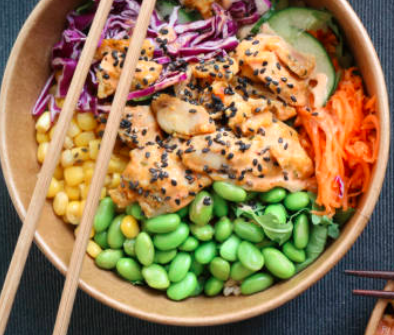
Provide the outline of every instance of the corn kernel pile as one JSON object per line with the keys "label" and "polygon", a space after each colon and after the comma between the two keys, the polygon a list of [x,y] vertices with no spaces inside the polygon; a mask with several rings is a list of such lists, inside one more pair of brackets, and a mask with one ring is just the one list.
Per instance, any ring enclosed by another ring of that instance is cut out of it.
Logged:
{"label": "corn kernel pile", "polygon": [[[80,222],[94,171],[95,165],[99,150],[101,139],[99,135],[103,130],[92,113],[76,113],[70,125],[60,158],[59,163],[55,171],[46,197],[53,200],[53,211],[66,222],[77,226]],[[101,199],[105,197],[110,189],[113,189],[119,186],[121,178],[121,174],[125,169],[129,159],[129,149],[117,143],[114,152],[110,161],[103,189],[102,188]],[[41,164],[44,162],[47,151],[55,130],[56,124],[51,123],[50,112],[45,112],[38,119],[36,123],[36,139],[38,143],[37,159]],[[88,253],[92,256],[98,254],[100,247],[91,240],[88,247]],[[129,223],[125,223],[125,226],[134,227]],[[134,228],[130,228],[132,232]]]}

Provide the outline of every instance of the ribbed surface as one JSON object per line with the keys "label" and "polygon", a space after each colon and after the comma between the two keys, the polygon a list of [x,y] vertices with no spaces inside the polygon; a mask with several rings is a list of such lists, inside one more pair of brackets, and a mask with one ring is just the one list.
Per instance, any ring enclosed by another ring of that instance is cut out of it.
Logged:
{"label": "ribbed surface", "polygon": [[[351,292],[353,288],[372,288],[379,289],[385,286],[383,282],[351,278],[343,275],[343,269],[371,269],[392,270],[394,266],[393,242],[394,238],[393,205],[392,185],[394,181],[393,153],[391,153],[387,176],[381,197],[371,221],[363,234],[349,253],[327,276],[301,296],[279,309],[263,316],[235,324],[202,329],[169,327],[152,324],[123,315],[97,302],[82,292],[78,293],[69,333],[89,335],[106,334],[153,334],[157,335],[176,334],[230,334],[311,335],[331,335],[335,334],[358,335],[363,333],[374,304],[374,299],[352,297]],[[10,320],[7,334],[51,334],[63,283],[63,278],[37,249],[33,246]],[[350,0],[366,26],[381,58],[390,93],[394,92],[394,66],[392,56],[394,52],[394,4],[393,0]],[[2,76],[11,47],[24,21],[36,3],[36,0],[0,0],[0,75]],[[20,222],[9,198],[2,176],[0,182],[0,283],[3,282],[20,227]],[[390,105],[394,106],[393,94]]]}

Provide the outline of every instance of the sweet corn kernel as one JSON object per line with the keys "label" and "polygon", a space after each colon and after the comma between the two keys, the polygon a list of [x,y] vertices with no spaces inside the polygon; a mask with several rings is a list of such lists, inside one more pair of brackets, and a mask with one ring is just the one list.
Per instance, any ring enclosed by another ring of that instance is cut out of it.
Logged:
{"label": "sweet corn kernel", "polygon": [[108,168],[107,173],[123,173],[126,167],[128,162],[124,159],[120,158],[119,156],[113,155],[112,156],[110,160]]}
{"label": "sweet corn kernel", "polygon": [[121,223],[120,228],[124,236],[129,239],[134,238],[139,234],[140,230],[138,223],[135,218],[130,215],[126,215],[123,219]]}
{"label": "sweet corn kernel", "polygon": [[[74,235],[77,236],[80,230],[80,225],[79,225],[75,228],[74,233]],[[89,237],[92,238],[94,237],[95,233],[95,231],[93,227],[90,232],[90,233]]]}
{"label": "sweet corn kernel", "polygon": [[108,187],[111,183],[112,180],[110,175],[107,174],[105,177],[104,186]]}
{"label": "sweet corn kernel", "polygon": [[37,131],[36,134],[36,139],[37,143],[44,143],[49,142],[49,136],[45,133],[41,133]]}
{"label": "sweet corn kernel", "polygon": [[56,178],[52,178],[47,194],[47,198],[50,199],[55,197],[57,193],[58,193],[61,191],[62,187],[58,180]]}
{"label": "sweet corn kernel", "polygon": [[100,254],[102,250],[100,246],[96,243],[94,241],[90,240],[88,243],[87,250],[88,255],[92,257],[94,259]]}
{"label": "sweet corn kernel", "polygon": [[89,160],[89,158],[90,158],[88,149],[85,147],[79,147],[77,148],[73,148],[71,151],[75,162],[80,163],[83,161]]}
{"label": "sweet corn kernel", "polygon": [[92,169],[94,170],[95,166],[95,162],[90,160],[86,161],[84,161],[82,165],[85,172],[86,171]]}
{"label": "sweet corn kernel", "polygon": [[72,138],[73,138],[80,134],[81,132],[81,130],[77,124],[77,122],[73,119],[70,124],[67,134],[69,136]]}
{"label": "sweet corn kernel", "polygon": [[90,141],[89,144],[89,154],[91,159],[96,160],[99,152],[100,147],[101,139],[95,139],[97,140]]}
{"label": "sweet corn kernel", "polygon": [[74,143],[72,138],[68,136],[66,136],[65,141],[63,147],[66,149],[72,149],[74,147]]}
{"label": "sweet corn kernel", "polygon": [[85,147],[89,146],[89,142],[95,140],[95,136],[94,132],[90,131],[86,131],[81,133],[74,138],[74,142],[76,146],[81,147]]}
{"label": "sweet corn kernel", "polygon": [[35,126],[36,130],[41,133],[45,133],[50,129],[51,125],[51,119],[50,112],[44,112],[38,119]]}
{"label": "sweet corn kernel", "polygon": [[49,137],[51,141],[53,137],[56,130],[56,125],[54,125],[50,130],[48,134],[49,134]]}
{"label": "sweet corn kernel", "polygon": [[94,171],[94,169],[87,169],[89,170],[85,170],[85,175],[84,180],[86,184],[90,184],[91,181],[93,177]]}
{"label": "sweet corn kernel", "polygon": [[62,193],[65,189],[65,181],[64,180],[60,180],[59,183],[61,190],[60,190]]}
{"label": "sweet corn kernel", "polygon": [[80,190],[78,186],[73,186],[65,185],[65,189],[64,189],[70,201],[71,200],[79,200],[80,198]]}
{"label": "sweet corn kernel", "polygon": [[61,154],[60,162],[62,167],[65,168],[69,167],[73,165],[75,161],[74,158],[72,151],[68,149],[65,149]]}
{"label": "sweet corn kernel", "polygon": [[72,186],[76,186],[83,182],[84,180],[84,172],[82,167],[76,166],[73,166],[65,168],[64,173],[64,178],[66,182],[67,185]]}
{"label": "sweet corn kernel", "polygon": [[55,169],[54,174],[53,176],[57,179],[59,180],[63,179],[63,170],[61,166],[59,164]]}
{"label": "sweet corn kernel", "polygon": [[77,121],[79,128],[83,130],[84,131],[89,131],[94,130],[97,126],[97,122],[94,117],[93,113],[78,113],[77,116]]}
{"label": "sweet corn kernel", "polygon": [[106,187],[103,187],[101,191],[100,201],[101,200],[103,200],[107,195],[107,191]]}
{"label": "sweet corn kernel", "polygon": [[47,142],[39,144],[38,148],[37,155],[38,162],[42,164],[44,162],[45,158],[46,155],[49,147],[49,143]]}
{"label": "sweet corn kernel", "polygon": [[84,183],[80,184],[79,186],[81,199],[84,200],[86,200],[88,195],[89,189],[89,185],[88,185]]}
{"label": "sweet corn kernel", "polygon": [[53,201],[53,207],[54,211],[57,215],[62,216],[66,214],[67,209],[69,201],[67,194],[64,192],[61,192],[57,193]]}
{"label": "sweet corn kernel", "polygon": [[117,188],[120,184],[121,180],[121,175],[119,173],[115,173],[112,175],[111,182],[108,187],[111,189]]}
{"label": "sweet corn kernel", "polygon": [[80,218],[81,220],[80,213],[80,202],[78,201],[72,201],[68,203],[66,212],[65,216],[66,216],[68,222],[74,225],[76,225],[80,223]]}

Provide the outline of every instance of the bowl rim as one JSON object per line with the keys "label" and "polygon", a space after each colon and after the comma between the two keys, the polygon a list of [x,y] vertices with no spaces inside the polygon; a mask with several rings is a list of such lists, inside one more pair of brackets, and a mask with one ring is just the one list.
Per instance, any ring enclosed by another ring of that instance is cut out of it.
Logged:
{"label": "bowl rim", "polygon": [[[189,326],[200,326],[215,325],[239,321],[259,315],[274,309],[293,299],[313,285],[335,266],[352,246],[366,226],[380,195],[381,188],[385,177],[389,154],[390,136],[390,122],[380,123],[383,129],[380,143],[379,156],[381,160],[376,164],[374,176],[374,190],[369,195],[362,211],[358,211],[358,224],[349,231],[346,237],[336,249],[318,265],[313,273],[309,274],[308,278],[288,291],[285,299],[278,297],[263,306],[259,305],[246,308],[240,311],[230,312],[224,315],[197,318],[193,317],[171,317],[153,313],[144,312],[139,309],[112,299],[91,286],[83,280],[79,279],[79,287],[92,297],[109,306],[129,315],[145,320],[168,325]],[[53,0],[40,0],[22,27],[10,54],[4,74],[0,95],[0,159],[4,177],[9,194],[22,222],[27,213],[22,202],[18,196],[14,182],[11,176],[11,168],[6,151],[5,129],[6,99],[14,67],[13,61],[21,52],[24,42],[28,36],[30,28],[38,18],[47,8]],[[369,35],[356,13],[346,0],[337,0],[338,4],[355,25],[355,29],[361,33],[364,42],[371,62],[376,65],[375,72],[380,89],[378,101],[381,107],[380,114],[384,116],[386,121],[390,121],[388,94],[384,76],[380,61]],[[37,231],[34,238],[36,244],[53,265],[64,275],[68,269],[45,242]]]}

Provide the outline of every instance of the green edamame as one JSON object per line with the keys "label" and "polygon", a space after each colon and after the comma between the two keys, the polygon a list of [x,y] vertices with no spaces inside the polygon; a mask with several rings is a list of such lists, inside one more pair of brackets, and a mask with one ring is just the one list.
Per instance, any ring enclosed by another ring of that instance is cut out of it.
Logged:
{"label": "green edamame", "polygon": [[257,271],[264,267],[264,259],[263,255],[257,247],[256,247],[251,243],[247,241],[244,241],[240,243],[240,244],[237,251],[238,258],[242,265],[252,271]]}
{"label": "green edamame", "polygon": [[258,195],[258,192],[247,192],[247,196],[245,200],[246,201],[254,200]]}
{"label": "green edamame", "polygon": [[221,257],[228,261],[233,262],[237,260],[237,251],[241,241],[239,237],[235,235],[231,235],[220,247],[220,251],[219,252]]}
{"label": "green edamame", "polygon": [[191,225],[190,226],[190,230],[193,235],[199,240],[202,241],[207,241],[212,240],[214,233],[214,228],[210,225],[199,226],[194,224],[193,224]]}
{"label": "green edamame", "polygon": [[284,200],[286,196],[287,193],[286,190],[280,187],[276,187],[267,192],[260,194],[260,198],[262,202],[271,204],[278,203]]}
{"label": "green edamame", "polygon": [[119,275],[125,279],[129,281],[134,283],[137,282],[141,282],[143,279],[141,271],[141,266],[134,259],[128,258],[120,258],[116,264],[116,269]]}
{"label": "green edamame", "polygon": [[204,292],[207,296],[212,297],[217,295],[221,293],[223,289],[224,285],[224,282],[214,277],[210,277],[206,282],[204,286]]}
{"label": "green edamame", "polygon": [[234,230],[235,234],[239,236],[242,239],[250,242],[257,243],[262,242],[264,238],[264,231],[261,227],[256,225],[256,224],[249,222],[248,222],[241,218],[237,218],[234,222]]}
{"label": "green edamame", "polygon": [[263,291],[268,288],[273,284],[274,280],[274,279],[270,274],[264,273],[256,273],[245,279],[241,285],[241,293],[245,295],[248,295]]}
{"label": "green edamame", "polygon": [[220,257],[215,257],[211,262],[209,265],[209,269],[212,276],[220,280],[225,281],[229,278],[230,274],[230,263],[222,258]]}
{"label": "green edamame", "polygon": [[154,260],[155,250],[154,251],[154,246],[150,237],[146,232],[140,232],[136,238],[135,247],[135,253],[138,260],[142,265],[148,266],[152,264]]}
{"label": "green edamame", "polygon": [[135,239],[128,239],[124,241],[123,245],[123,249],[124,251],[128,256],[135,257]]}
{"label": "green edamame", "polygon": [[164,265],[169,263],[174,259],[177,254],[177,250],[175,249],[174,249],[166,251],[156,250],[155,249],[154,262],[155,263]]}
{"label": "green edamame", "polygon": [[181,217],[177,214],[165,214],[149,219],[145,221],[145,228],[147,232],[155,234],[159,234],[168,233],[173,231],[177,229],[177,228],[181,222]]}
{"label": "green edamame", "polygon": [[167,296],[171,299],[177,301],[179,301],[187,298],[188,297],[192,296],[194,292],[195,292],[198,285],[198,281],[195,274],[191,272],[188,272],[184,278],[180,281],[176,283],[170,285],[170,286],[167,290]]}
{"label": "green edamame", "polygon": [[182,219],[188,216],[189,212],[189,206],[186,206],[182,208],[175,213],[178,214],[181,218]]}
{"label": "green edamame", "polygon": [[194,297],[199,295],[203,292],[205,283],[205,278],[201,277],[197,278],[197,284],[194,291],[194,292],[190,295]]}
{"label": "green edamame", "polygon": [[276,277],[282,279],[288,279],[292,277],[296,272],[294,264],[280,251],[274,248],[266,248],[262,250],[264,256],[266,268]]}
{"label": "green edamame", "polygon": [[216,193],[224,199],[229,201],[236,202],[242,202],[246,200],[247,196],[247,195],[246,191],[242,188],[232,184],[225,182],[217,181],[213,183],[213,188]]}
{"label": "green edamame", "polygon": [[135,219],[140,221],[146,219],[146,218],[139,204],[138,203],[134,203],[126,207],[126,214],[129,215],[133,216]]}
{"label": "green edamame", "polygon": [[148,285],[149,286],[155,289],[162,290],[166,289],[170,286],[170,282],[166,271],[161,265],[156,264],[152,264],[148,266],[147,266],[142,269],[142,275]]}
{"label": "green edamame", "polygon": [[220,218],[228,215],[229,209],[229,207],[227,201],[214,192],[212,195],[214,203],[213,211],[215,216]]}
{"label": "green edamame", "polygon": [[206,264],[210,263],[217,253],[216,246],[215,242],[209,241],[211,242],[205,242],[198,247],[195,252],[195,257],[196,261],[202,264]]}
{"label": "green edamame", "polygon": [[298,249],[305,249],[308,244],[309,240],[310,233],[309,230],[309,221],[307,215],[302,213],[303,214],[298,215],[295,220],[293,234],[293,238],[294,246]]}
{"label": "green edamame", "polygon": [[285,208],[282,204],[274,204],[267,206],[264,212],[264,214],[271,214],[277,217],[279,223],[285,224],[287,220],[287,212]]}
{"label": "green edamame", "polygon": [[189,253],[183,252],[179,252],[176,256],[172,261],[169,268],[168,275],[170,281],[173,282],[178,282],[182,280],[186,275],[189,271],[192,261],[192,259]]}
{"label": "green edamame", "polygon": [[194,199],[190,206],[189,215],[190,220],[197,225],[202,226],[208,224],[212,218],[213,214],[213,199],[209,193],[205,191],[201,191]]}
{"label": "green edamame", "polygon": [[291,211],[298,211],[308,206],[310,202],[310,200],[309,196],[307,192],[296,192],[294,193],[288,194],[284,200],[284,203],[285,207]]}
{"label": "green edamame", "polygon": [[101,200],[98,208],[94,218],[94,225],[93,225],[96,232],[97,233],[103,232],[104,231],[108,228],[112,221],[114,217],[115,213],[115,205],[113,201],[110,197],[107,197],[102,200]]}
{"label": "green edamame", "polygon": [[104,250],[109,248],[109,246],[107,242],[107,231],[103,231],[99,233],[96,233],[94,237],[94,241]]}
{"label": "green edamame", "polygon": [[250,270],[242,265],[242,263],[238,261],[239,262],[236,262],[231,265],[230,276],[233,280],[238,281],[240,281],[251,275],[254,271]]}
{"label": "green edamame", "polygon": [[196,276],[200,276],[203,273],[204,269],[204,265],[196,261],[195,257],[193,255],[192,260],[192,261],[190,269],[191,272],[195,273]]}
{"label": "green edamame", "polygon": [[110,248],[113,249],[121,249],[126,238],[123,234],[120,228],[120,226],[124,217],[124,215],[119,215],[114,219],[109,227],[107,237],[107,242]]}
{"label": "green edamame", "polygon": [[228,239],[231,235],[233,231],[233,225],[229,218],[224,216],[216,223],[214,228],[215,232],[214,234],[215,238],[218,242],[223,242]]}
{"label": "green edamame", "polygon": [[301,250],[296,248],[291,242],[286,242],[283,246],[282,250],[285,256],[291,260],[292,261],[298,263],[303,263],[306,259],[306,255],[305,250]]}
{"label": "green edamame", "polygon": [[179,247],[179,250],[184,251],[190,252],[195,250],[198,246],[199,245],[199,241],[194,237],[193,236],[189,236]]}
{"label": "green edamame", "polygon": [[163,234],[159,234],[154,236],[153,242],[156,248],[164,251],[178,248],[187,238],[189,235],[189,227],[186,223],[181,223],[175,231],[169,233]]}
{"label": "green edamame", "polygon": [[117,250],[107,249],[108,250],[104,250],[95,258],[95,263],[99,268],[107,270],[115,269],[117,261],[123,256],[123,252],[121,250]]}

